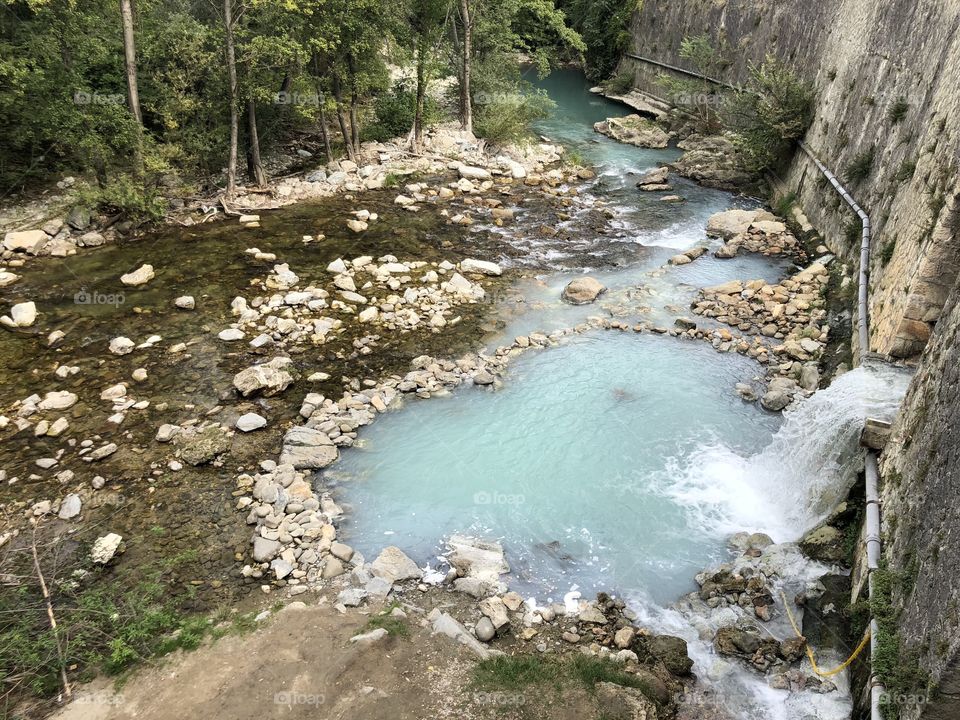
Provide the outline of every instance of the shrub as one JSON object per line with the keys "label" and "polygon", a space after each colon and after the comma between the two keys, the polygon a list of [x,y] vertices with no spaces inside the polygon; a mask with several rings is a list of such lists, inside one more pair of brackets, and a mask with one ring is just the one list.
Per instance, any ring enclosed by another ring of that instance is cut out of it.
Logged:
{"label": "shrub", "polygon": [[886,267],[892,259],[896,244],[896,238],[893,238],[884,244],[881,250],[881,263],[882,267]]}
{"label": "shrub", "polygon": [[762,65],[751,67],[751,92],[739,92],[733,104],[730,122],[738,135],[738,144],[745,154],[748,164],[758,171],[767,171],[775,167],[794,141],[803,137],[813,120],[813,101],[814,97],[812,85],[801,79],[774,57],[768,56]]}
{"label": "shrub", "polygon": [[78,203],[92,210],[97,210],[111,215],[119,213],[125,218],[138,222],[156,221],[163,217],[166,209],[166,201],[155,187],[142,184],[129,175],[124,174],[114,177],[101,186],[85,186],[80,188],[77,194]]}
{"label": "shrub", "polygon": [[875,157],[875,148],[871,146],[870,148],[859,153],[848,163],[845,172],[845,176],[846,180],[852,183],[858,183],[865,179],[871,174]]}
{"label": "shrub", "polygon": [[485,138],[495,143],[503,144],[524,141],[530,138],[532,123],[548,116],[554,104],[542,90],[528,92],[506,92],[489,94],[489,101],[475,107],[474,129],[477,136]]}
{"label": "shrub", "polygon": [[900,97],[892,104],[888,112],[888,119],[892,124],[896,124],[902,121],[905,117],[910,107],[908,102],[902,97]]}
{"label": "shrub", "polygon": [[627,93],[633,88],[634,82],[634,74],[628,71],[620,71],[606,80],[603,84],[603,87],[606,92],[613,95],[622,95]]}
{"label": "shrub", "polygon": [[901,183],[906,182],[912,179],[916,170],[916,161],[906,160],[901,163],[901,165],[896,175],[896,180]]}
{"label": "shrub", "polygon": [[[409,133],[414,124],[416,108],[416,91],[403,83],[398,83],[387,92],[380,95],[374,103],[375,121],[365,128],[364,135],[368,138],[382,142]],[[442,113],[435,100],[428,95],[424,99],[424,115],[423,120],[425,126],[440,121]]]}

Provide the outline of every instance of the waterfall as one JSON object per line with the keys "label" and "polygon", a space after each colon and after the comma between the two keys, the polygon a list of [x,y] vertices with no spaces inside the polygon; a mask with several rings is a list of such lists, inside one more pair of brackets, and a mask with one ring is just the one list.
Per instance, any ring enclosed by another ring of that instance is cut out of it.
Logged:
{"label": "waterfall", "polygon": [[687,509],[691,526],[722,535],[743,530],[768,533],[778,542],[794,540],[822,520],[845,498],[862,468],[863,456],[858,447],[860,433],[867,416],[892,421],[910,381],[910,372],[873,361],[837,378],[831,386],[799,402],[784,414],[784,422],[767,447],[756,455],[744,457],[722,443],[707,444],[684,458],[670,460],[658,488]]}

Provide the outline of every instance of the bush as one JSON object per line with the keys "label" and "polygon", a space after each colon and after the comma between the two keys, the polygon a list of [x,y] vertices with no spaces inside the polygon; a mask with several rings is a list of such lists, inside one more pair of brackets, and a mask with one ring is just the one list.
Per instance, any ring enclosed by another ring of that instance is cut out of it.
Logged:
{"label": "bush", "polygon": [[892,124],[896,124],[902,121],[905,117],[910,107],[908,102],[902,97],[900,97],[892,104],[888,112],[888,119]]}
{"label": "bush", "polygon": [[622,95],[627,93],[634,87],[634,74],[628,71],[620,71],[606,80],[603,84],[603,88],[608,94],[617,95]]}
{"label": "bush", "polygon": [[156,221],[163,217],[166,209],[166,201],[155,187],[145,186],[129,175],[123,174],[110,179],[102,186],[82,186],[77,193],[78,204],[93,210],[111,215],[119,213],[122,217],[138,222]]}
{"label": "bush", "polygon": [[475,107],[474,129],[477,136],[482,137],[499,144],[522,142],[530,139],[532,133],[531,126],[535,121],[549,116],[554,104],[543,91],[488,93],[488,101]]}
{"label": "bush", "polygon": [[757,171],[772,170],[795,141],[803,137],[813,120],[813,88],[809,83],[801,79],[774,57],[769,56],[761,66],[751,68],[751,92],[738,93],[733,104],[732,124],[738,135],[738,144],[745,153],[748,163]]}
{"label": "bush", "polygon": [[[383,142],[410,132],[414,125],[416,106],[416,90],[403,83],[399,83],[377,98],[374,105],[376,121],[365,128],[364,135],[369,139]],[[424,112],[423,121],[425,126],[438,122],[443,116],[435,100],[428,95],[424,99]]]}
{"label": "bush", "polygon": [[845,176],[846,180],[852,183],[858,183],[866,178],[871,174],[875,157],[875,147],[870,148],[857,154],[848,164],[845,171]]}

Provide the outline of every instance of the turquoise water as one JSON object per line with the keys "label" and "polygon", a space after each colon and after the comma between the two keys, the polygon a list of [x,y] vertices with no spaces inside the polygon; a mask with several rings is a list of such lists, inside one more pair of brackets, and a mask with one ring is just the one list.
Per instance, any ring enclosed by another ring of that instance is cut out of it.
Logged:
{"label": "turquoise water", "polygon": [[382,417],[363,434],[363,448],[346,452],[327,480],[339,484],[339,494],[349,505],[346,540],[371,556],[386,544],[398,544],[421,564],[434,560],[440,539],[456,532],[503,539],[512,569],[511,586],[542,596],[568,591],[574,584],[588,590],[644,588],[658,601],[667,602],[692,585],[692,576],[724,551],[716,529],[697,526],[697,516],[668,496],[669,468],[706,442],[718,442],[749,455],[768,443],[778,421],[741,402],[730,388],[757,372],[753,363],[738,356],[720,356],[703,344],[653,336],[598,332],[560,347],[526,354],[512,364],[505,388],[495,392],[467,387],[447,397],[412,402]]}
{"label": "turquoise water", "polygon": [[[726,555],[724,539],[743,519],[765,514],[763,502],[748,488],[724,477],[724,488],[690,488],[689,462],[703,447],[720,447],[739,457],[750,457],[769,443],[781,420],[739,400],[732,387],[760,375],[763,370],[748,358],[718,354],[706,344],[656,335],[597,331],[552,349],[529,352],[511,364],[504,387],[496,391],[468,388],[427,401],[412,400],[361,431],[361,447],[345,452],[340,462],[320,478],[350,510],[343,530],[348,542],[370,556],[389,543],[399,545],[419,562],[435,564],[443,539],[456,531],[502,540],[512,569],[509,585],[542,597],[557,597],[571,589],[639,592],[665,604],[693,586],[693,575]],[[569,327],[595,314],[668,325],[679,315],[687,315],[697,288],[735,278],[779,279],[788,264],[752,255],[724,262],[707,255],[689,266],[662,268],[672,254],[698,244],[716,245],[703,232],[709,214],[754,202],[671,177],[685,204],[665,204],[635,188],[636,175],[678,157],[676,149],[648,150],[616,143],[592,131],[593,122],[629,111],[590,93],[581,73],[560,70],[541,82],[557,103],[556,113],[537,127],[541,133],[576,150],[598,170],[598,179],[584,191],[586,199],[614,210],[613,232],[544,240],[533,232],[511,240],[542,265],[545,257],[556,271],[519,282],[502,309],[506,327],[488,341],[492,347],[525,333]],[[561,289],[571,278],[587,270],[610,289],[594,306],[572,307],[559,301]],[[732,505],[724,491],[742,494]]]}

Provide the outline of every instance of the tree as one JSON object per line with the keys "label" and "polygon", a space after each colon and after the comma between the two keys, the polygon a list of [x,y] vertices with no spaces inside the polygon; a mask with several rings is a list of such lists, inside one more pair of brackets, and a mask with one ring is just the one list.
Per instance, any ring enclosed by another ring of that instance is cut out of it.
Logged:
{"label": "tree", "polygon": [[232,0],[224,0],[224,20],[226,59],[228,75],[230,115],[227,178],[225,193],[228,200],[234,196],[236,188],[236,176],[238,133],[238,113],[237,109],[238,97],[236,62],[234,40],[234,20],[232,10]]}
{"label": "tree", "polygon": [[459,0],[459,10],[460,20],[463,32],[462,47],[462,64],[460,74],[461,128],[468,133],[473,133],[473,113],[471,93],[471,82],[473,43],[473,21],[471,15],[471,0]]}
{"label": "tree", "polygon": [[424,127],[425,99],[431,73],[431,64],[438,45],[444,34],[444,28],[449,9],[449,0],[411,0],[408,15],[408,22],[413,38],[416,73],[416,94],[414,120],[411,136],[411,147],[416,153],[422,145]]}
{"label": "tree", "polygon": [[135,40],[134,35],[132,0],[120,0],[121,17],[122,21],[125,64],[129,106],[131,113],[139,126],[143,123],[140,105],[137,77]]}

